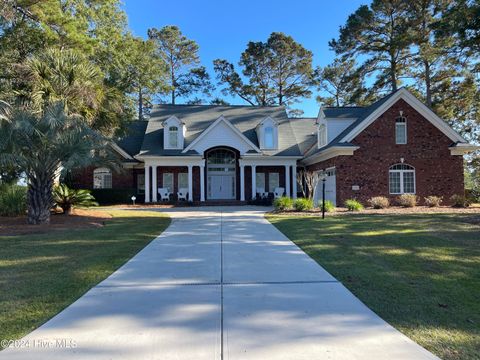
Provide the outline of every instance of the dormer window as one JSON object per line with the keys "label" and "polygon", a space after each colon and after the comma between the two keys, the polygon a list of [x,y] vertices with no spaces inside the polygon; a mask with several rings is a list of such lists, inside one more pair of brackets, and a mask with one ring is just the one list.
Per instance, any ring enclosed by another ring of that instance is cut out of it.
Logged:
{"label": "dormer window", "polygon": [[274,147],[274,129],[271,127],[266,127],[264,130],[264,147],[267,149],[273,149]]}
{"label": "dormer window", "polygon": [[407,144],[407,125],[406,118],[401,115],[400,117],[396,118],[395,125],[395,134],[396,144]]}
{"label": "dormer window", "polygon": [[260,149],[273,150],[278,148],[278,123],[273,119],[268,117],[262,121],[257,127],[256,132],[257,130],[257,136],[259,140]]}
{"label": "dormer window", "polygon": [[172,116],[163,122],[164,132],[163,130],[164,142],[164,149],[183,149],[184,145],[184,139],[186,132],[186,128],[184,123],[174,116]]}
{"label": "dormer window", "polygon": [[168,128],[168,135],[169,147],[172,148],[178,148],[178,127],[174,126],[172,126]]}
{"label": "dormer window", "polygon": [[327,129],[325,124],[320,124],[318,128],[318,148],[320,148],[326,145],[327,145]]}

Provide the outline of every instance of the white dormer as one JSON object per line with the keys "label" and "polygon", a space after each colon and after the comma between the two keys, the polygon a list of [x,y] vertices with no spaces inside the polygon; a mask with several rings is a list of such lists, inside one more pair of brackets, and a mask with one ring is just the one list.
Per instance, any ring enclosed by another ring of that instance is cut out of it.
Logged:
{"label": "white dormer", "polygon": [[267,117],[257,126],[256,130],[259,141],[259,145],[260,149],[265,150],[273,150],[278,149],[278,123],[270,117]]}
{"label": "white dormer", "polygon": [[164,133],[164,149],[184,149],[184,140],[186,132],[186,128],[184,123],[180,121],[177,117],[172,116],[163,122]]}
{"label": "white dormer", "polygon": [[318,125],[317,133],[318,147],[319,149],[327,145],[328,141],[328,131],[327,124],[324,122],[320,122]]}

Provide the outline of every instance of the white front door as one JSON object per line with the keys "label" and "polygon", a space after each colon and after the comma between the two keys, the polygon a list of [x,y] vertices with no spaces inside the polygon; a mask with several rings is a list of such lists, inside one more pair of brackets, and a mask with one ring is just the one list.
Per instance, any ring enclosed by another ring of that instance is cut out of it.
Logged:
{"label": "white front door", "polygon": [[[335,169],[333,168],[325,171],[326,178],[325,185],[325,200],[331,201],[336,207],[336,176]],[[315,188],[314,193],[314,200],[316,205],[321,206],[322,196],[322,182],[323,181],[319,180]]]}
{"label": "white front door", "polygon": [[235,197],[234,185],[235,181],[233,175],[210,175],[208,178],[209,185],[208,183],[209,197],[211,199],[234,199]]}

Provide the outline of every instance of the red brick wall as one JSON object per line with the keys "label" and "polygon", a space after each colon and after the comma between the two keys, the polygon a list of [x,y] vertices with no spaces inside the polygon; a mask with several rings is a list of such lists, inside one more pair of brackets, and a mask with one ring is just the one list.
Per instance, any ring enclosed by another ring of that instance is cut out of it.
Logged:
{"label": "red brick wall", "polygon": [[[361,147],[351,156],[342,156],[309,166],[308,169],[321,169],[336,166],[337,204],[341,205],[346,199],[355,198],[365,203],[371,196],[388,196],[393,202],[397,196],[389,194],[388,173],[390,166],[400,162],[401,157],[408,164],[415,168],[416,186],[416,193],[422,202],[424,197],[431,195],[442,196],[447,205],[452,194],[463,194],[464,190],[463,169],[463,156],[451,156],[449,148],[452,141],[405,102],[400,100],[395,104],[354,139],[352,143]],[[407,145],[395,145],[395,120],[399,115],[399,111],[403,111],[403,115],[407,118]],[[352,185],[360,185],[360,191],[352,191]]]}
{"label": "red brick wall", "polygon": [[[137,183],[136,175],[138,172],[143,173],[143,169],[121,169],[117,171],[112,170],[112,188],[121,189],[136,188],[136,181]],[[73,171],[70,180],[71,184],[74,188],[81,189],[93,189],[93,170],[98,167],[91,166],[81,169],[77,169]]]}

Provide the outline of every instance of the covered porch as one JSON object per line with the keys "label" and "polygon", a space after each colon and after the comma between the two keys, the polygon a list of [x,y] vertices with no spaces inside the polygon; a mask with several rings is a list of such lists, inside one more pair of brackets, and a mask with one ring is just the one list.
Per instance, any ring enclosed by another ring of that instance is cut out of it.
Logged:
{"label": "covered porch", "polygon": [[221,152],[206,151],[204,156],[164,157],[152,157],[144,160],[145,182],[145,203],[155,203],[163,201],[158,189],[166,189],[170,195],[169,200],[174,201],[178,200],[177,193],[182,189],[187,190],[185,201],[197,203],[230,203],[234,202],[243,203],[266,194],[273,198],[273,193],[276,188],[282,188],[285,196],[297,198],[297,184],[296,177],[297,169],[297,158],[285,158],[281,159],[263,156],[242,156],[233,150],[230,157],[223,147]]}

